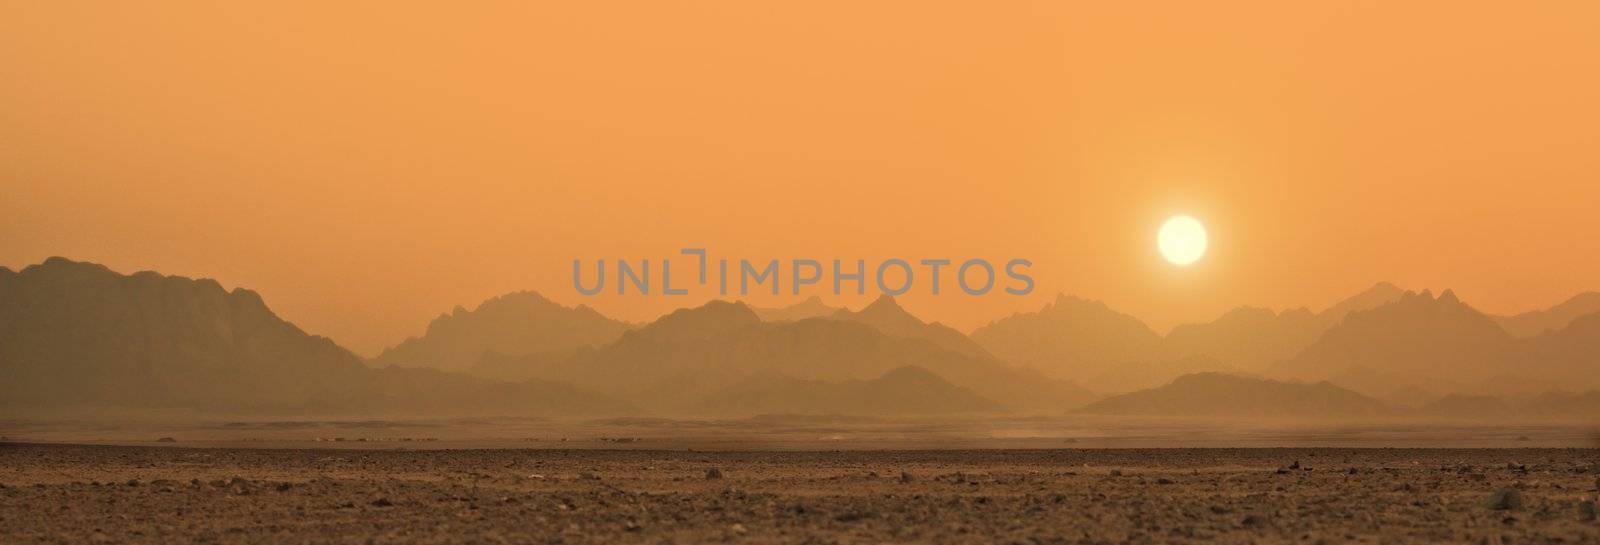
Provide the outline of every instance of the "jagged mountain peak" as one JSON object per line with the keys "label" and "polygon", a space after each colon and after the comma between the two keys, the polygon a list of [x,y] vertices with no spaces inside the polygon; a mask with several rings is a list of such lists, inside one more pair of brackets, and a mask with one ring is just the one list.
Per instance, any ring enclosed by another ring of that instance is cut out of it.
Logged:
{"label": "jagged mountain peak", "polygon": [[471,369],[488,352],[517,355],[598,345],[613,341],[629,328],[629,324],[608,318],[586,306],[565,307],[533,291],[517,291],[486,299],[471,310],[457,304],[449,313],[441,314],[429,322],[422,336],[410,338],[386,350],[373,360],[375,364],[460,370]]}
{"label": "jagged mountain peak", "polygon": [[629,332],[627,336],[637,336],[663,340],[702,339],[717,336],[732,330],[753,326],[762,322],[759,316],[748,305],[741,301],[712,300],[699,307],[678,309],[636,330]]}

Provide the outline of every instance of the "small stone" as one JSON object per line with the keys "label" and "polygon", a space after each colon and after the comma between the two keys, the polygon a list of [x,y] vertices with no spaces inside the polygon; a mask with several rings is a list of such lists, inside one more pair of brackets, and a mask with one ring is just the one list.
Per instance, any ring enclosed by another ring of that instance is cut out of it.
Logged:
{"label": "small stone", "polygon": [[156,440],[156,442],[165,443],[174,443],[178,441],[175,438],[171,437],[161,437]]}
{"label": "small stone", "polygon": [[1490,502],[1490,508],[1497,510],[1513,510],[1520,509],[1523,504],[1523,499],[1521,493],[1515,489],[1511,488],[1503,488],[1491,495]]}
{"label": "small stone", "polygon": [[583,480],[595,480],[597,481],[602,479],[598,475],[591,472],[586,471],[578,473],[578,477]]}
{"label": "small stone", "polygon": [[737,534],[744,534],[748,531],[745,526],[739,523],[734,523],[728,528],[733,532]]}
{"label": "small stone", "polygon": [[1582,499],[1579,504],[1579,520],[1586,522],[1595,522],[1600,515],[1597,515],[1597,506],[1595,500],[1587,499]]}
{"label": "small stone", "polygon": [[389,507],[393,505],[391,501],[386,498],[380,498],[373,501],[372,500],[371,505],[375,507]]}
{"label": "small stone", "polygon": [[715,480],[723,478],[723,474],[719,468],[711,468],[706,470],[705,477],[708,480]]}
{"label": "small stone", "polygon": [[130,487],[137,487],[141,485],[141,482],[137,479],[129,479],[125,484]]}
{"label": "small stone", "polygon": [[909,483],[913,481],[914,477],[909,473],[905,471],[902,471],[899,478],[900,482],[905,483]]}

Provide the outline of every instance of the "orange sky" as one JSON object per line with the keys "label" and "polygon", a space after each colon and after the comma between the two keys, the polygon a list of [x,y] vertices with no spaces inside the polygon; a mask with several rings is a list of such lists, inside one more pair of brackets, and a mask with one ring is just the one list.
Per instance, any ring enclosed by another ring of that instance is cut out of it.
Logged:
{"label": "orange sky", "polygon": [[[688,244],[733,258],[1029,258],[1039,288],[1028,297],[907,296],[908,309],[966,329],[1067,292],[1102,299],[1163,329],[1184,321],[1206,320],[1237,304],[1321,307],[1383,279],[1414,288],[1452,288],[1485,311],[1510,312],[1549,305],[1600,283],[1600,2],[1392,2],[791,2],[472,2],[407,9],[390,2],[0,2],[0,263],[15,269],[57,254],[125,270],[153,269],[257,289],[284,318],[366,354],[418,332],[434,314],[511,290],[533,289],[625,319],[644,320],[706,297],[579,296],[570,284],[572,258],[667,258]],[[1153,234],[1164,216],[1195,214],[1211,228],[1212,252],[1194,268],[1174,269],[1158,259]]]}

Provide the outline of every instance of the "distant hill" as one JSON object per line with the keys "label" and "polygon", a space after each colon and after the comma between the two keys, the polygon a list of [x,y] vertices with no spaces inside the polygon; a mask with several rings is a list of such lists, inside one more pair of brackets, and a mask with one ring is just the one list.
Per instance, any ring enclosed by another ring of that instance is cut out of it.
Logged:
{"label": "distant hill", "polygon": [[1323,331],[1317,316],[1306,309],[1295,309],[1278,313],[1264,308],[1242,307],[1225,314],[1216,320],[1205,324],[1184,324],[1176,327],[1164,338],[1169,352],[1187,357],[1210,357],[1238,368],[1260,371],[1272,364],[1293,356],[1314,342]]}
{"label": "distant hill", "polygon": [[1039,313],[1017,315],[974,332],[972,336],[1001,357],[1045,367],[1076,362],[1081,382],[1096,391],[1117,393],[1158,386],[1180,375],[1209,371],[1265,373],[1275,364],[1298,355],[1351,313],[1368,310],[1396,301],[1405,293],[1390,283],[1379,283],[1316,314],[1304,308],[1276,312],[1265,308],[1239,307],[1210,322],[1179,325],[1162,338],[1134,318],[1112,311],[1098,302],[1062,297]]}
{"label": "distant hill", "polygon": [[769,322],[786,321],[796,321],[811,318],[828,317],[843,309],[830,306],[823,303],[819,296],[811,296],[803,301],[790,306],[778,308],[764,308],[751,306],[751,308],[761,320]]}
{"label": "distant hill", "polygon": [[1112,310],[1101,302],[1061,295],[1037,312],[1017,313],[975,330],[970,337],[991,353],[1005,361],[1038,369],[1052,376],[1082,380],[1094,378],[1120,364],[1141,361],[1160,361],[1168,358],[1160,336],[1135,317]]}
{"label": "distant hill", "polygon": [[1556,331],[1566,328],[1576,319],[1586,315],[1600,313],[1600,292],[1586,292],[1577,295],[1562,303],[1548,309],[1531,311],[1508,317],[1494,317],[1495,321],[1512,336],[1523,338],[1531,338],[1544,333]]}
{"label": "distant hill", "polygon": [[561,385],[535,381],[510,383],[430,370],[390,368],[370,370],[354,355],[327,339],[310,335],[273,314],[257,294],[245,289],[224,290],[217,282],[142,272],[124,276],[100,265],[53,258],[17,273],[0,267],[0,405],[11,410],[109,408],[176,408],[243,413],[436,414],[618,414],[636,411],[628,405]]}
{"label": "distant hill", "polygon": [[924,415],[989,412],[1001,409],[1000,404],[955,385],[920,367],[909,366],[891,370],[877,378],[866,380],[827,381],[799,379],[777,374],[757,375],[712,393],[693,404],[696,412],[719,415],[800,414],[887,415]]}
{"label": "distant hill", "polygon": [[537,293],[523,291],[486,300],[470,311],[458,306],[450,314],[442,314],[430,322],[424,335],[407,339],[398,345],[384,351],[372,361],[377,366],[429,367],[447,370],[468,370],[486,353],[518,355],[596,346],[617,340],[631,325],[604,316],[587,306],[567,307],[558,304]]}
{"label": "distant hill", "polygon": [[1235,309],[1208,323],[1178,325],[1165,338],[1167,352],[1176,357],[1212,357],[1231,367],[1261,373],[1272,365],[1296,355],[1311,345],[1322,335],[1352,313],[1370,310],[1398,301],[1405,293],[1391,283],[1377,284],[1318,313],[1303,308],[1276,312],[1269,309],[1246,307]]}
{"label": "distant hill", "polygon": [[895,337],[861,322],[814,318],[793,322],[765,323],[743,302],[713,301],[702,307],[679,310],[643,327],[627,332],[618,341],[567,361],[526,361],[529,366],[538,368],[537,375],[551,380],[565,381],[643,406],[674,412],[703,408],[697,401],[753,377],[777,375],[804,381],[871,380],[899,367],[917,366],[990,399],[1002,400],[1009,409],[1059,410],[1079,405],[1093,398],[1090,393],[1070,383],[1049,379],[1033,371],[1010,367],[992,358],[972,356],[945,348],[926,339]]}
{"label": "distant hill", "polygon": [[987,358],[991,354],[965,334],[939,323],[925,323],[901,307],[892,296],[883,295],[859,311],[840,309],[830,316],[832,319],[866,324],[891,337],[926,340],[938,346],[969,356]]}
{"label": "distant hill", "polygon": [[1190,374],[1209,372],[1221,372],[1233,374],[1242,374],[1247,372],[1211,356],[1191,356],[1182,358],[1149,362],[1130,362],[1117,365],[1095,377],[1084,382],[1084,386],[1096,392],[1104,394],[1117,394],[1158,387],[1168,383],[1177,377]]}
{"label": "distant hill", "polygon": [[1479,383],[1509,370],[1509,363],[1517,360],[1518,347],[1514,340],[1491,319],[1460,301],[1452,291],[1446,290],[1436,298],[1427,290],[1420,293],[1408,291],[1396,302],[1370,310],[1353,313],[1331,329],[1299,355],[1276,366],[1271,373],[1275,376],[1306,380],[1327,380],[1375,395],[1408,385],[1443,386],[1444,391],[1460,391],[1468,385]]}
{"label": "distant hill", "polygon": [[1388,282],[1380,282],[1357,294],[1349,297],[1317,313],[1317,318],[1319,330],[1325,331],[1336,325],[1350,314],[1370,310],[1397,302],[1405,295],[1406,291]]}
{"label": "distant hill", "polygon": [[1549,331],[1535,337],[1521,341],[1521,353],[1520,364],[1513,370],[1518,376],[1536,379],[1545,379],[1538,385],[1549,387],[1537,388],[1525,388],[1524,391],[1552,389],[1600,389],[1600,312],[1576,318],[1562,329]]}
{"label": "distant hill", "polygon": [[1202,373],[1183,376],[1164,386],[1108,398],[1085,406],[1079,412],[1099,414],[1254,417],[1275,417],[1279,416],[1325,418],[1366,417],[1390,414],[1393,410],[1370,398],[1326,382],[1312,384],[1285,382],[1217,373]]}

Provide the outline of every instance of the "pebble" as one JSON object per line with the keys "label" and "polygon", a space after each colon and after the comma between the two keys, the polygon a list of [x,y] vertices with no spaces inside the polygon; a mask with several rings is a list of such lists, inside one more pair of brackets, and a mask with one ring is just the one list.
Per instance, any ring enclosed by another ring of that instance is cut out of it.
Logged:
{"label": "pebble", "polygon": [[1520,509],[1523,505],[1523,499],[1521,493],[1515,489],[1511,488],[1503,488],[1491,495],[1490,502],[1490,506],[1496,510],[1513,510]]}

